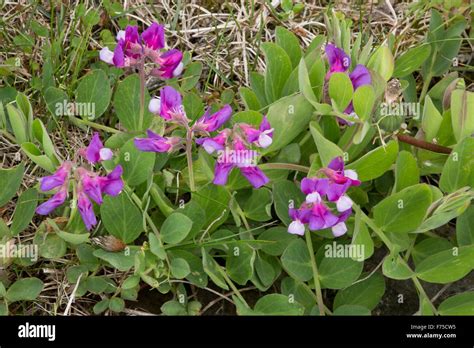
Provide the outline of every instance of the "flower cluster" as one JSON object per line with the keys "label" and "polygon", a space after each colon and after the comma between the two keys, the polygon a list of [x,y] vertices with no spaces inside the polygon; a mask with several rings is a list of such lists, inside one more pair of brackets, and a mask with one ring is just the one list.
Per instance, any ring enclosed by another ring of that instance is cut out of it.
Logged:
{"label": "flower cluster", "polygon": [[326,177],[304,178],[301,183],[301,190],[306,196],[305,202],[303,202],[299,209],[289,208],[289,214],[293,221],[291,223],[288,228],[288,232],[292,234],[304,235],[305,229],[305,224],[308,224],[310,230],[319,230],[328,228],[332,228],[333,235],[337,237],[346,233],[347,229],[345,222],[352,212],[352,200],[344,193],[352,186],[357,186],[361,183],[358,179],[357,173],[352,170],[344,170],[344,163],[341,157],[336,157],[329,163],[328,167],[320,169],[318,173]]}
{"label": "flower cluster", "polygon": [[[326,44],[325,50],[329,63],[329,70],[326,75],[325,79],[328,81],[333,73],[340,72],[347,72],[351,64],[351,58],[341,49],[332,44]],[[354,91],[361,86],[371,84],[372,80],[369,70],[363,64],[358,64],[349,75],[353,86]],[[358,117],[354,112],[352,101],[350,103],[344,111],[344,113],[355,117]],[[339,120],[343,123],[347,123],[345,120]]]}
{"label": "flower cluster", "polygon": [[[96,172],[89,170],[70,161],[64,161],[54,174],[44,177],[40,181],[40,189],[44,192],[59,188],[51,198],[37,207],[36,212],[41,215],[47,215],[64,203],[68,196],[71,180],[75,189],[75,195],[77,202],[77,207],[87,229],[90,230],[97,224],[97,220],[93,210],[93,205],[91,200],[95,202],[99,205],[103,203],[103,194],[114,196],[118,195],[122,191],[124,184],[121,177],[123,171],[121,166],[117,165],[110,173],[105,176],[100,176]],[[94,133],[93,137],[87,148],[79,150],[79,154],[83,157],[92,165],[99,163],[103,161],[112,159],[113,155],[111,150],[103,146],[98,133]]]}
{"label": "flower cluster", "polygon": [[262,170],[257,167],[258,152],[251,147],[256,147],[265,148],[271,145],[272,141],[273,130],[270,125],[266,117],[264,117],[258,129],[244,123],[236,123],[232,129],[227,128],[222,130],[214,137],[204,137],[197,140],[197,143],[202,146],[209,153],[218,152],[219,155],[215,167],[215,175],[213,183],[217,185],[226,185],[228,177],[233,168],[238,168],[243,176],[257,189],[270,181],[265,175]]}
{"label": "flower cluster", "polygon": [[147,58],[152,62],[158,66],[151,70],[151,75],[160,78],[167,79],[178,76],[182,73],[183,69],[182,59],[183,55],[179,50],[173,49],[163,52],[165,45],[164,26],[153,23],[140,35],[137,26],[127,26],[125,30],[119,31],[116,37],[117,44],[113,52],[108,47],[104,47],[100,52],[100,59],[105,62],[120,67],[134,67],[143,65]]}

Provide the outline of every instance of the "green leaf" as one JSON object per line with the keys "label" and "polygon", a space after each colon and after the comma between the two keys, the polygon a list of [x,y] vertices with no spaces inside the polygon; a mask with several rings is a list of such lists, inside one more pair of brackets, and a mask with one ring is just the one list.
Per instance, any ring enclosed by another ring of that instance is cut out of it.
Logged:
{"label": "green leaf", "polygon": [[385,276],[392,279],[399,280],[403,280],[411,278],[414,274],[412,271],[402,259],[398,253],[394,256],[388,255],[384,260],[382,266],[382,271]]}
{"label": "green leaf", "polygon": [[181,258],[173,258],[170,263],[170,267],[171,273],[174,277],[178,279],[182,279],[189,275],[190,272],[191,274],[191,270],[190,266],[185,259]]}
{"label": "green leaf", "polygon": [[343,305],[339,307],[333,312],[333,315],[348,316],[369,316],[372,312],[367,308],[363,306],[355,305]]}
{"label": "green leaf", "polygon": [[291,32],[285,28],[280,26],[276,28],[275,33],[276,44],[285,50],[291,61],[293,68],[297,66],[300,61],[302,55],[301,48],[298,38]]}
{"label": "green leaf", "polygon": [[266,230],[258,236],[258,240],[272,242],[263,244],[261,250],[270,255],[279,256],[283,253],[285,249],[293,240],[297,238],[295,235],[289,233],[285,227],[278,226]]}
{"label": "green leaf", "polygon": [[108,298],[107,298],[100,301],[94,305],[93,310],[94,314],[96,314],[97,315],[102,313],[109,308],[109,302],[110,302]]}
{"label": "green leaf", "polygon": [[201,62],[193,62],[191,63],[185,67],[185,71],[182,76],[181,79],[182,80],[181,89],[184,91],[188,91],[194,87],[198,82],[201,76],[203,66]]}
{"label": "green leaf", "polygon": [[266,64],[265,79],[265,93],[267,101],[270,103],[277,101],[282,95],[283,88],[291,73],[292,67],[291,61],[284,49],[273,43],[266,42],[260,45],[265,57]]}
{"label": "green leaf", "polygon": [[205,219],[203,219],[203,226],[208,226],[212,223],[212,227],[209,231],[213,231],[225,222],[229,214],[229,203],[231,196],[228,190],[225,187],[210,184],[198,188],[198,190],[192,193],[192,200],[200,206],[205,213]]}
{"label": "green leaf", "polygon": [[[352,240],[351,244],[356,247],[363,247],[363,254],[361,259],[358,255],[352,255],[352,259],[362,261],[360,260],[365,260],[369,258],[373,255],[374,251],[374,243],[372,239],[368,229],[365,223],[361,223],[358,232],[357,232],[355,227],[353,233]],[[356,222],[358,218],[356,215]]]}
{"label": "green leaf", "polygon": [[464,213],[457,218],[456,225],[456,236],[459,247],[460,246],[474,245],[474,205],[471,205]]}
{"label": "green leaf", "polygon": [[287,180],[283,180],[274,183],[273,188],[273,194],[275,210],[278,217],[284,224],[288,226],[292,221],[288,214],[288,211],[290,207],[298,208],[300,204],[304,201],[305,197],[304,195],[296,185],[295,183]]}
{"label": "green leaf", "polygon": [[439,252],[448,250],[452,250],[453,246],[451,242],[443,238],[436,238],[428,237],[415,245],[415,246],[412,250],[412,256],[414,264],[417,265],[429,256],[435,254]]}
{"label": "green leaf", "polygon": [[138,74],[134,74],[127,77],[122,81],[118,83],[114,96],[113,102],[117,116],[120,121],[125,128],[131,131],[142,131],[150,127],[150,125],[154,117],[154,115],[148,111],[148,105],[151,98],[145,89],[145,107],[142,127],[139,126],[140,112],[140,80]]}
{"label": "green leaf", "polygon": [[94,70],[81,78],[75,92],[76,99],[75,100],[76,103],[83,103],[87,111],[93,111],[93,114],[82,114],[78,116],[90,119],[97,119],[106,111],[109,105],[112,93],[109,80],[106,74],[103,70]]}
{"label": "green leaf", "polygon": [[425,184],[418,184],[404,189],[399,192],[384,199],[373,208],[375,222],[380,228],[386,232],[392,232],[403,233],[415,231],[417,227],[421,224],[432,201],[432,194],[430,188]]}
{"label": "green leaf", "polygon": [[183,250],[170,250],[169,254],[171,259],[176,258],[180,258],[186,260],[191,270],[191,272],[185,278],[195,285],[202,288],[207,286],[208,281],[208,277],[204,270],[203,265],[201,258],[197,256],[190,252]]}
{"label": "green leaf", "polygon": [[442,115],[440,113],[433,103],[429,95],[425,96],[425,102],[423,112],[422,124],[422,128],[425,133],[425,139],[431,143],[438,133],[443,119]]}
{"label": "green leaf", "polygon": [[451,116],[453,131],[457,141],[459,142],[467,137],[471,137],[474,132],[474,93],[459,89],[457,89],[452,92],[451,97]]}
{"label": "green leaf", "polygon": [[299,88],[302,93],[307,100],[316,108],[318,108],[319,104],[318,100],[311,85],[310,78],[305,59],[301,59],[301,60],[298,66],[298,78]]}
{"label": "green leaf", "polygon": [[262,153],[268,153],[282,148],[292,142],[297,135],[306,128],[311,118],[313,109],[311,105],[301,94],[298,94],[282,98],[270,106],[267,113],[267,117],[270,124],[274,130],[273,135],[273,140],[272,145],[265,149]]}
{"label": "green leaf", "polygon": [[416,266],[416,271],[417,277],[425,281],[432,283],[444,284],[456,281],[467,275],[473,268],[474,250],[474,246],[465,246],[457,248],[453,248],[449,250],[442,251],[435,254],[431,255],[426,258]]}
{"label": "green leaf", "polygon": [[62,257],[66,254],[67,250],[67,243],[56,234],[49,234],[51,233],[45,235],[41,233],[37,233],[34,239],[34,243],[38,244],[38,248],[40,256],[49,259],[58,259]]}
{"label": "green leaf", "polygon": [[282,266],[289,275],[294,278],[301,281],[307,281],[313,278],[311,261],[309,253],[305,243],[302,239],[294,239],[288,246],[283,253],[281,257]]}
{"label": "green leaf", "polygon": [[387,82],[392,76],[394,69],[394,59],[392,54],[389,48],[385,45],[378,48],[372,55],[369,60],[367,66],[369,69],[373,70],[379,74]]}
{"label": "green leaf", "polygon": [[6,108],[9,118],[11,127],[17,143],[20,145],[28,141],[28,134],[27,121],[21,110],[18,109],[11,104],[7,104]]}
{"label": "green leaf", "polygon": [[184,240],[188,234],[191,230],[193,223],[194,222],[185,215],[181,213],[173,213],[165,220],[161,228],[161,235],[162,239],[165,243],[172,244],[176,244]]}
{"label": "green leaf", "polygon": [[393,77],[398,78],[404,77],[410,74],[419,68],[426,60],[430,56],[431,50],[431,46],[427,44],[421,44],[423,45],[413,47],[400,56],[395,62],[395,66],[393,74]]}
{"label": "green leaf", "polygon": [[114,297],[110,299],[109,304],[109,309],[114,312],[119,313],[123,311],[125,307],[125,303],[123,299],[118,297]]}
{"label": "green leaf", "polygon": [[241,205],[242,208],[246,217],[252,220],[262,222],[267,221],[271,219],[271,207],[273,202],[272,198],[272,194],[270,190],[266,188],[262,188],[258,189],[252,189],[251,194]]}
{"label": "green leaf", "polygon": [[63,111],[65,104],[67,107],[68,99],[68,95],[62,90],[56,87],[48,87],[43,94],[44,99],[48,109],[53,116],[63,116],[60,111]]}
{"label": "green leaf", "polygon": [[139,209],[135,206],[123,191],[121,194],[115,197],[111,196],[106,196],[103,203],[100,208],[101,215],[104,226],[109,233],[118,238],[127,244],[133,242],[143,231],[143,222],[142,215]]}
{"label": "green leaf", "polygon": [[262,106],[261,105],[259,100],[258,99],[256,94],[250,89],[246,87],[240,87],[239,89],[239,93],[244,104],[246,109],[248,110],[252,110],[256,111],[260,110]]}
{"label": "green leaf", "polygon": [[42,281],[37,278],[34,277],[30,278],[25,278],[15,281],[8,289],[5,297],[9,303],[20,301],[32,301],[36,299],[39,295],[43,289],[44,285]]}
{"label": "green leaf", "polygon": [[351,101],[353,96],[353,92],[354,92],[352,83],[349,77],[346,73],[338,72],[331,75],[329,82],[329,88],[328,90],[330,98],[335,102],[338,111],[343,112],[347,107]]}
{"label": "green leaf", "polygon": [[123,179],[131,186],[136,186],[142,183],[152,176],[156,155],[152,152],[144,152],[139,150],[135,147],[134,140],[130,138],[121,149],[119,162],[123,168]]}
{"label": "green leaf", "polygon": [[368,181],[380,177],[390,168],[397,158],[398,150],[398,143],[395,141],[390,141],[385,147],[381,146],[369,152],[357,160],[347,165],[346,169],[351,169],[356,171],[358,175],[358,179],[362,181]]}
{"label": "green leaf", "polygon": [[339,291],[338,292],[334,300],[333,308],[336,309],[343,305],[357,305],[365,307],[372,310],[378,305],[385,291],[385,283],[384,278],[380,273],[376,272],[365,280],[356,283],[346,288]]}
{"label": "green leaf", "polygon": [[[322,288],[336,289],[340,289],[351,285],[360,275],[362,271],[364,262],[356,261],[349,257],[343,257],[333,256],[331,257],[324,257],[318,266],[320,280]],[[342,246],[344,245],[340,244],[338,245]]]}
{"label": "green leaf", "polygon": [[317,148],[321,159],[322,164],[325,168],[335,157],[343,157],[343,151],[335,144],[329,140],[324,137],[317,122],[314,121],[310,123],[310,130]]}
{"label": "green leaf", "polygon": [[196,119],[204,114],[204,104],[201,99],[197,94],[191,92],[184,95],[183,100],[183,104],[186,115],[186,116],[192,120],[196,120]]}
{"label": "green leaf", "polygon": [[469,137],[464,139],[454,147],[445,164],[439,182],[439,187],[444,191],[449,193],[453,192],[462,187],[467,186],[474,187],[474,158],[472,155],[474,152],[474,138]]}
{"label": "green leaf", "polygon": [[256,72],[251,72],[250,75],[250,85],[252,90],[255,94],[256,95],[259,102],[262,107],[266,106],[268,103],[265,93],[265,77],[260,74]]}
{"label": "green leaf", "polygon": [[361,121],[369,120],[373,110],[375,101],[375,93],[373,87],[369,85],[366,85],[358,87],[354,93],[353,102],[354,110],[358,116]]}
{"label": "green leaf", "polygon": [[245,244],[241,244],[232,243],[229,250],[226,261],[226,270],[230,278],[240,285],[245,285],[252,277],[254,270],[255,252],[249,245]]}
{"label": "green leaf", "polygon": [[405,188],[419,183],[420,177],[420,172],[418,167],[416,158],[408,151],[400,151],[397,159],[395,173],[395,192],[400,191]]}
{"label": "green leaf", "polygon": [[90,233],[81,233],[83,234],[72,233],[61,231],[56,231],[57,235],[65,241],[74,245],[78,245],[84,243],[86,243],[89,239]]}
{"label": "green leaf", "polygon": [[48,156],[43,154],[38,148],[35,144],[28,142],[24,142],[21,146],[24,153],[35,163],[45,170],[52,173],[56,170],[57,164],[51,160]]}
{"label": "green leaf", "polygon": [[439,305],[438,310],[439,315],[474,315],[474,292],[471,291],[460,294],[455,295],[445,300]]}
{"label": "green leaf", "polygon": [[101,249],[95,250],[93,253],[94,256],[98,258],[108,262],[113,267],[120,271],[125,272],[129,270],[134,266],[135,260],[135,255],[138,249],[130,247],[130,250],[126,252],[111,252]]}
{"label": "green leaf", "polygon": [[163,304],[160,309],[164,315],[173,316],[182,315],[186,315],[188,314],[184,305],[175,300],[171,300]]}
{"label": "green leaf", "polygon": [[16,236],[26,228],[29,224],[34,216],[38,198],[38,194],[36,188],[30,188],[22,193],[19,198],[16,204],[15,209],[13,216],[13,221],[10,229],[12,233],[12,236]]}
{"label": "green leaf", "polygon": [[211,279],[216,285],[225,290],[229,289],[225,280],[222,275],[219,271],[220,266],[216,262],[207,252],[205,248],[201,248],[202,254],[202,260],[203,268],[205,272]]}
{"label": "green leaf", "polygon": [[254,308],[254,314],[263,315],[303,315],[304,311],[304,307],[296,301],[291,301],[290,297],[280,294],[270,294],[266,295],[257,301]]}

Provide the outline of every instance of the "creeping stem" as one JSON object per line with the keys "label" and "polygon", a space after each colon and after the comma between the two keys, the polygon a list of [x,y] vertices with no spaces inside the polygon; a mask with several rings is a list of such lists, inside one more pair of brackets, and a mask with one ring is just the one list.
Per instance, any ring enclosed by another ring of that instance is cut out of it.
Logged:
{"label": "creeping stem", "polygon": [[187,126],[186,147],[186,153],[188,169],[189,177],[189,182],[190,190],[191,192],[195,191],[194,174],[193,170],[192,153],[192,148],[193,134],[192,130],[188,127]]}
{"label": "creeping stem", "polygon": [[319,311],[320,315],[323,316],[325,315],[325,311],[324,306],[322,294],[321,285],[320,286],[318,271],[311,239],[311,233],[310,231],[306,231],[305,236],[307,245],[311,260],[313,273],[313,277],[316,294]]}
{"label": "creeping stem", "polygon": [[139,125],[139,130],[143,130],[144,115],[145,107],[145,94],[146,82],[144,64],[143,59],[140,65],[139,69],[140,87],[140,104]]}

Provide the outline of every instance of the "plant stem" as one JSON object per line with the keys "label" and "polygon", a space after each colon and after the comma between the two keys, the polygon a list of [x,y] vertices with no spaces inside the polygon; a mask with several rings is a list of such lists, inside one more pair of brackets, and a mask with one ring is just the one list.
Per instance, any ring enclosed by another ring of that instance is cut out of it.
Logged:
{"label": "plant stem", "polygon": [[309,173],[310,168],[305,166],[288,163],[266,163],[259,166],[263,167],[261,168],[268,169],[282,169],[298,171],[306,173]]}
{"label": "plant stem", "polygon": [[93,128],[105,131],[109,133],[115,133],[113,134],[121,133],[121,131],[117,129],[102,125],[88,120],[82,119],[75,117],[69,117],[72,122],[77,124],[89,126]]}
{"label": "plant stem", "polygon": [[322,295],[321,284],[320,286],[318,271],[311,239],[311,233],[310,231],[306,231],[305,236],[306,238],[306,242],[311,259],[313,273],[313,277],[316,294],[319,311],[321,316],[324,316],[325,314],[323,299]]}
{"label": "plant stem", "polygon": [[395,249],[392,243],[386,236],[382,230],[364,213],[358,205],[354,203],[352,207],[356,212],[356,213],[360,214],[362,220],[372,229],[388,248],[391,252]]}
{"label": "plant stem", "polygon": [[144,118],[145,104],[145,96],[146,80],[145,75],[144,64],[143,59],[140,65],[139,69],[140,87],[140,107],[139,122],[138,129],[141,131],[143,127]]}
{"label": "plant stem", "polygon": [[233,283],[221,266],[217,266],[219,271],[226,281],[237,297],[249,308],[251,308],[250,307],[237,288]]}
{"label": "plant stem", "polygon": [[192,153],[192,148],[193,134],[192,130],[188,127],[187,131],[186,142],[186,154],[187,160],[189,181],[190,191],[193,192],[195,191],[194,174],[193,170]]}
{"label": "plant stem", "polygon": [[419,139],[403,134],[398,134],[397,137],[399,141],[409,144],[416,147],[428,150],[433,152],[446,154],[450,154],[453,150],[451,148],[436,144],[435,144]]}

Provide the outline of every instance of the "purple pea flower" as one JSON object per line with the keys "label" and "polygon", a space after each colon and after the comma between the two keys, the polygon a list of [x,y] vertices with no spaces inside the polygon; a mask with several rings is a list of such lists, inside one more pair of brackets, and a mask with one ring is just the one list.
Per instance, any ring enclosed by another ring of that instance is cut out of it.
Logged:
{"label": "purple pea flower", "polygon": [[123,172],[123,169],[121,165],[117,165],[106,177],[99,177],[99,183],[101,191],[106,194],[112,196],[116,196],[120,194],[124,186],[124,183],[121,177]]}
{"label": "purple pea flower", "polygon": [[158,24],[154,22],[142,33],[142,39],[145,46],[149,49],[154,50],[158,50],[163,49],[165,45],[164,26]]}
{"label": "purple pea flower", "polygon": [[247,124],[240,124],[240,128],[243,130],[247,140],[249,143],[253,143],[260,147],[265,148],[269,147],[272,143],[273,129],[270,125],[266,116],[265,116],[262,121],[260,125],[258,130]]}
{"label": "purple pea flower", "polygon": [[104,147],[104,146],[100,139],[99,134],[95,132],[87,148],[80,150],[80,154],[88,160],[91,164],[95,164],[106,160],[110,160],[113,156],[113,152],[108,148]]}
{"label": "purple pea flower", "polygon": [[304,205],[298,209],[290,208],[289,213],[290,218],[293,220],[290,224],[288,228],[288,232],[292,234],[304,235],[305,229],[305,224],[309,223],[309,218],[311,214],[311,208],[305,205]]}
{"label": "purple pea flower", "polygon": [[175,121],[173,122],[183,123],[187,125],[188,121],[185,114],[180,93],[173,88],[168,86],[164,86],[160,91],[160,97],[152,99],[149,104],[149,109],[151,112],[160,116],[167,121]]}
{"label": "purple pea flower", "polygon": [[196,143],[199,145],[203,146],[203,147],[207,153],[211,154],[216,151],[223,150],[224,150],[226,142],[229,137],[230,133],[230,129],[223,129],[217,136],[213,137],[208,137],[200,138],[196,139]]}
{"label": "purple pea flower", "polygon": [[229,120],[232,114],[232,108],[228,105],[224,105],[220,110],[216,112],[211,115],[208,108],[205,113],[202,117],[197,120],[193,127],[194,130],[199,131],[212,132],[216,130]]}
{"label": "purple pea flower", "polygon": [[154,62],[159,64],[159,68],[153,69],[151,73],[153,76],[160,77],[164,79],[168,79],[179,76],[182,72],[184,67],[182,61],[183,56],[182,52],[176,49],[172,49],[155,58]]}
{"label": "purple pea flower", "polygon": [[97,220],[93,210],[93,207],[91,202],[85,192],[79,188],[77,191],[78,197],[78,201],[77,205],[81,216],[84,223],[86,227],[89,231],[97,224]]}
{"label": "purple pea flower", "polygon": [[233,148],[227,148],[223,151],[221,153],[215,165],[215,176],[213,182],[216,185],[224,185],[227,183],[228,177],[233,168],[239,168],[242,174],[255,188],[259,188],[269,182],[268,177],[254,164],[256,155],[255,151],[247,149],[241,140],[235,139],[233,143]]}
{"label": "purple pea flower", "polygon": [[147,58],[159,66],[150,71],[152,75],[166,79],[178,76],[182,73],[183,69],[182,59],[183,55],[179,50],[173,49],[166,52],[161,51],[165,46],[164,26],[153,23],[140,35],[136,26],[128,26],[124,31],[120,31],[117,35],[117,45],[113,52],[109,48],[105,47],[101,50],[99,56],[102,61],[120,68],[138,66],[142,68],[146,58]]}
{"label": "purple pea flower", "polygon": [[65,181],[69,176],[72,166],[72,163],[66,160],[58,169],[53,175],[47,176],[40,179],[40,189],[43,191],[49,191],[57,187],[64,185]]}
{"label": "purple pea flower", "polygon": [[180,141],[180,139],[176,137],[170,137],[166,138],[159,135],[150,130],[147,130],[147,138],[135,138],[134,141],[135,146],[141,151],[148,152],[168,152],[172,150]]}
{"label": "purple pea flower", "polygon": [[325,173],[329,180],[329,184],[326,192],[328,200],[332,202],[338,201],[340,199],[350,186],[358,186],[362,183],[358,179],[357,173],[353,170],[344,170],[344,163],[342,157],[335,157],[329,164],[327,168],[323,168],[321,171]]}
{"label": "purple pea flower", "polygon": [[324,203],[320,202],[313,205],[309,219],[309,226],[310,230],[318,230],[328,228],[334,226],[338,221],[338,217],[331,212],[331,211]]}
{"label": "purple pea flower", "polygon": [[60,206],[64,203],[68,195],[68,186],[66,181],[60,188],[58,192],[53,195],[50,199],[40,205],[36,208],[36,213],[42,215],[47,215]]}
{"label": "purple pea flower", "polygon": [[349,56],[341,49],[332,44],[326,44],[325,51],[328,58],[329,64],[329,70],[326,76],[326,80],[329,80],[332,74],[336,72],[346,72],[351,64],[351,60]]}

